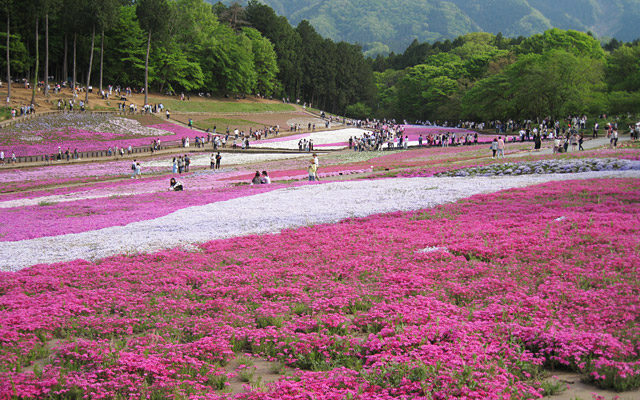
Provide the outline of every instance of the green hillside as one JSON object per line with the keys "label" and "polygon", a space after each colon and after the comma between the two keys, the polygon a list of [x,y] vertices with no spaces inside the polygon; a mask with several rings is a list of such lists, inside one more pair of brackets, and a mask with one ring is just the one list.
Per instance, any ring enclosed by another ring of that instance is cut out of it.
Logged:
{"label": "green hillside", "polygon": [[438,0],[262,0],[279,14],[286,16],[294,26],[303,19],[309,20],[319,33],[334,40],[342,40],[363,45],[365,50],[374,49],[378,51],[390,50],[401,52],[415,39],[422,41],[432,41],[455,37],[472,31],[500,32],[509,37],[528,36],[554,27],[584,31],[591,31],[599,36],[614,37],[620,40],[630,41],[640,37],[640,0],[450,0],[446,1]]}

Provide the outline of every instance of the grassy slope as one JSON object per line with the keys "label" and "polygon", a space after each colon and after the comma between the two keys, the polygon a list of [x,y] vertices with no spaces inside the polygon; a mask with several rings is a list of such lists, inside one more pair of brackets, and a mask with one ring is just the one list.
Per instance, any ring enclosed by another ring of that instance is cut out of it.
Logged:
{"label": "grassy slope", "polygon": [[151,98],[148,100],[152,103],[163,103],[165,107],[174,112],[196,112],[219,113],[248,113],[271,112],[282,112],[295,111],[295,107],[291,105],[272,102],[268,103],[260,102],[250,102],[244,101],[240,102],[230,101],[219,101],[207,99],[192,99],[189,101],[184,101],[169,99]]}

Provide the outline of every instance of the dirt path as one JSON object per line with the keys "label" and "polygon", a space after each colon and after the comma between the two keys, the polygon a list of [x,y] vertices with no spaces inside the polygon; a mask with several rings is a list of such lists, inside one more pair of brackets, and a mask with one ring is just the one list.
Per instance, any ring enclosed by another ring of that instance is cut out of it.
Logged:
{"label": "dirt path", "polygon": [[627,392],[616,392],[600,389],[592,385],[585,384],[581,379],[580,375],[576,373],[566,372],[558,372],[549,380],[566,384],[567,389],[556,395],[544,397],[545,399],[560,400],[587,400],[596,399],[596,394],[598,400],[640,400],[640,389]]}

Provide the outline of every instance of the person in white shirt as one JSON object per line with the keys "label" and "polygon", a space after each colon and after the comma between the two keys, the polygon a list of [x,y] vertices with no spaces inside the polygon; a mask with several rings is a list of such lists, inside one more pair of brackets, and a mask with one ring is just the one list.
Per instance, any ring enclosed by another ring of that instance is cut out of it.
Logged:
{"label": "person in white shirt", "polygon": [[170,186],[168,190],[171,191],[183,191],[183,186],[182,182],[179,181],[174,178],[171,178],[170,181]]}
{"label": "person in white shirt", "polygon": [[269,176],[268,175],[267,171],[262,171],[262,175],[260,183],[263,184],[271,184],[271,180]]}

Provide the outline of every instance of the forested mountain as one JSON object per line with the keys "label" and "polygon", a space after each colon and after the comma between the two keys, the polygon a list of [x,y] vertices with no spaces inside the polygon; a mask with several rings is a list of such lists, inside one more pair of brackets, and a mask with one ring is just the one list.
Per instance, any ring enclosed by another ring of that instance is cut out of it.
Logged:
{"label": "forested mountain", "polygon": [[402,52],[415,38],[421,41],[434,41],[447,38],[452,39],[465,33],[481,31],[497,34],[499,32],[508,37],[528,36],[545,31],[553,27],[583,31],[590,31],[601,37],[614,37],[619,40],[630,41],[640,37],[640,0],[423,0],[261,0],[269,5],[280,15],[284,15],[295,25],[303,19],[308,20],[322,36],[333,39],[362,44],[365,51],[370,50],[372,54],[388,51]]}

